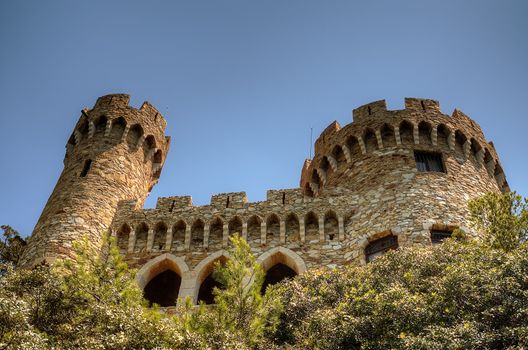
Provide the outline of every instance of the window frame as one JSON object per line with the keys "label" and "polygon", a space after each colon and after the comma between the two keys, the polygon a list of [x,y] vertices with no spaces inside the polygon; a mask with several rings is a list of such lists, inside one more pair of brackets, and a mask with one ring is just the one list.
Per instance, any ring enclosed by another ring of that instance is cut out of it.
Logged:
{"label": "window frame", "polygon": [[[425,173],[429,172],[438,173],[447,173],[447,168],[445,164],[443,152],[428,151],[424,150],[414,150],[415,167],[419,173]],[[433,164],[439,166],[442,170],[434,170],[436,166],[432,166]],[[425,169],[418,165],[422,163],[425,167]]]}
{"label": "window frame", "polygon": [[368,243],[364,250],[366,262],[369,263],[373,261],[377,257],[384,254],[388,251],[399,249],[398,238],[396,235],[391,234],[377,239],[372,241]]}

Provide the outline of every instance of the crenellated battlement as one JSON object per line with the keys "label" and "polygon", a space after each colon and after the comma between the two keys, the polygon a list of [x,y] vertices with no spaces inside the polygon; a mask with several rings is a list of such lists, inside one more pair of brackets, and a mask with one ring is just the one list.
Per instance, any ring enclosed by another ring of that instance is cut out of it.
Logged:
{"label": "crenellated battlement", "polygon": [[354,109],[353,114],[354,118],[353,122],[341,128],[337,122],[332,122],[315,142],[315,154],[313,159],[303,167],[301,174],[301,187],[307,195],[319,195],[325,187],[338,185],[355,186],[358,178],[353,176],[353,169],[358,162],[363,163],[369,159],[375,160],[384,154],[391,154],[413,150],[427,150],[451,155],[461,162],[472,160],[477,168],[486,170],[489,176],[497,181],[499,188],[508,191],[508,186],[497,156],[495,149],[488,144],[479,125],[461,111],[455,109],[451,116],[441,113],[439,101],[428,99],[406,98],[404,110],[387,110],[385,100],[376,101]]}

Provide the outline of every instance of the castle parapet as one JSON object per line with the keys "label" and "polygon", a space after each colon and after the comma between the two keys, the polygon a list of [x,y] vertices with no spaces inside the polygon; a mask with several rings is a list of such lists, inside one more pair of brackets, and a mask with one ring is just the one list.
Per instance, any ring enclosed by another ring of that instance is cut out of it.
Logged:
{"label": "castle parapet", "polygon": [[217,209],[226,208],[243,208],[247,202],[247,197],[246,192],[232,192],[228,193],[224,193],[211,196],[211,205]]}
{"label": "castle parapet", "polygon": [[353,110],[353,121],[358,121],[368,117],[379,116],[384,115],[387,111],[386,100],[378,100],[380,101],[375,101],[361,106]]}
{"label": "castle parapet", "polygon": [[270,190],[267,191],[267,202],[271,204],[277,204],[282,205],[289,204],[302,203],[304,196],[300,188],[294,189]]}
{"label": "castle parapet", "polygon": [[166,211],[171,212],[176,211],[180,211],[193,206],[192,201],[192,196],[171,196],[169,197],[160,197],[157,199],[156,208],[161,211]]}

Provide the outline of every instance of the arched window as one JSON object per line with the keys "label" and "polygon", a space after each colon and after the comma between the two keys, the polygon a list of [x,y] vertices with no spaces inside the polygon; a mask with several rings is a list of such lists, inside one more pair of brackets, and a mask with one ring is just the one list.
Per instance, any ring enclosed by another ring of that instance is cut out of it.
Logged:
{"label": "arched window", "polygon": [[166,242],[167,231],[167,227],[162,221],[155,226],[154,235],[154,240],[152,248],[153,251],[162,251],[164,247]]}
{"label": "arched window", "polygon": [[171,251],[180,251],[184,249],[185,237],[186,229],[187,225],[186,224],[183,220],[179,220],[173,227],[172,234],[172,246]]}
{"label": "arched window", "polygon": [[352,162],[354,162],[358,160],[361,156],[362,155],[361,148],[359,144],[358,139],[354,136],[350,136],[347,140],[347,146],[349,149]]}
{"label": "arched window", "polygon": [[266,228],[267,232],[266,237],[266,243],[270,244],[271,243],[277,243],[280,236],[280,221],[279,217],[275,214],[271,214],[267,219],[266,224]]}
{"label": "arched window", "polygon": [[338,170],[340,170],[346,163],[346,158],[341,146],[337,145],[333,148],[332,152],[332,156],[336,161]]}
{"label": "arched window", "polygon": [[242,221],[238,216],[234,216],[229,222],[228,227],[228,231],[230,236],[236,234],[237,234],[240,236],[242,236]]}
{"label": "arched window", "polygon": [[373,130],[369,129],[366,129],[364,135],[364,141],[367,154],[368,153],[372,152],[378,149],[378,146],[376,136]]}
{"label": "arched window", "polygon": [[367,263],[373,261],[377,257],[382,255],[386,252],[390,250],[397,249],[398,245],[397,236],[389,235],[376,240],[369,243],[365,250],[366,259]]}
{"label": "arched window", "polygon": [[222,244],[223,236],[223,220],[218,217],[216,217],[210,225],[209,239],[208,246],[211,247],[217,247],[221,245]]}
{"label": "arched window", "polygon": [[319,241],[319,225],[317,216],[312,212],[309,212],[305,217],[305,238],[306,242],[310,242],[315,243]]}
{"label": "arched window", "polygon": [[134,124],[130,129],[127,135],[127,142],[130,148],[135,148],[137,145],[140,139],[143,135],[143,128],[138,124]]}
{"label": "arched window", "polygon": [[156,143],[153,135],[148,135],[145,139],[144,144],[143,142],[144,160],[147,161],[152,157],[153,150],[156,148]]}
{"label": "arched window", "polygon": [[327,176],[327,178],[332,170],[332,168],[329,162],[327,157],[325,156],[321,159],[320,166],[320,167],[324,172]]}
{"label": "arched window", "polygon": [[200,248],[203,247],[204,239],[204,224],[202,220],[198,219],[193,224],[191,230],[191,242],[192,246],[196,248]]}
{"label": "arched window", "polygon": [[104,135],[104,134],[108,120],[106,116],[100,116],[94,123],[95,128],[95,132],[96,136],[98,134]]}
{"label": "arched window", "polygon": [[248,242],[255,241],[260,242],[261,232],[261,220],[258,216],[254,215],[248,221]]}
{"label": "arched window", "polygon": [[149,228],[146,223],[142,223],[136,227],[136,240],[134,250],[136,253],[144,251],[146,248],[147,241]]}
{"label": "arched window", "polygon": [[450,131],[445,124],[439,124],[437,128],[437,146],[443,150],[445,151],[449,151],[449,144],[448,139],[451,132]]}
{"label": "arched window", "polygon": [[267,291],[268,286],[276,284],[286,279],[290,279],[296,276],[298,274],[294,270],[285,264],[281,263],[277,263],[269,269],[266,272],[265,278],[261,290],[262,295]]}
{"label": "arched window", "polygon": [[332,211],[330,211],[325,214],[324,224],[325,238],[328,242],[329,241],[336,239],[338,236],[338,222],[337,215]]}
{"label": "arched window", "polygon": [[293,213],[291,213],[287,216],[285,224],[286,232],[286,241],[291,242],[296,242],[300,241],[299,221],[297,216]]}
{"label": "arched window", "polygon": [[149,301],[149,307],[156,303],[162,307],[166,307],[175,306],[176,304],[181,283],[181,276],[174,271],[167,269],[157,275],[148,282],[144,289],[144,298]]}
{"label": "arched window", "polygon": [[214,277],[214,270],[217,262],[220,262],[223,266],[227,260],[227,259],[223,254],[206,265],[198,274],[198,281],[202,280],[201,281],[200,286],[198,290],[197,303],[214,304],[214,289],[217,288],[222,289],[223,285],[218,281]]}
{"label": "arched window", "polygon": [[158,179],[160,177],[161,171],[162,156],[162,152],[161,150],[157,150],[154,154],[153,158],[153,162],[152,166],[153,170],[153,177],[154,179]]}
{"label": "arched window", "polygon": [[129,238],[131,230],[129,226],[127,224],[123,224],[117,233],[117,245],[121,254],[126,255],[128,251]]}
{"label": "arched window", "polygon": [[455,133],[455,156],[460,160],[464,161],[465,159],[464,144],[466,143],[467,139],[467,138],[463,133],[458,130]]}
{"label": "arched window", "polygon": [[121,140],[127,124],[125,119],[122,117],[120,117],[113,120],[112,121],[110,134],[110,138],[113,143],[119,143]]}
{"label": "arched window", "polygon": [[396,145],[395,135],[394,128],[390,125],[385,123],[381,129],[381,135],[384,148],[385,147],[395,147]]}
{"label": "arched window", "polygon": [[414,143],[414,137],[413,135],[414,125],[407,121],[402,121],[400,124],[399,128],[401,141],[402,145],[408,145],[406,146],[413,145]]}
{"label": "arched window", "polygon": [[430,124],[424,121],[423,121],[421,122],[420,122],[418,127],[419,135],[419,143],[422,145],[432,145],[431,134],[432,128]]}
{"label": "arched window", "polygon": [[314,194],[310,186],[310,183],[308,182],[306,182],[304,186],[304,195],[308,197],[314,197]]}
{"label": "arched window", "polygon": [[470,144],[471,142],[471,153],[472,157],[471,158],[473,162],[476,166],[480,166],[479,159],[478,160],[479,155],[478,155],[482,148],[476,139],[472,138]]}

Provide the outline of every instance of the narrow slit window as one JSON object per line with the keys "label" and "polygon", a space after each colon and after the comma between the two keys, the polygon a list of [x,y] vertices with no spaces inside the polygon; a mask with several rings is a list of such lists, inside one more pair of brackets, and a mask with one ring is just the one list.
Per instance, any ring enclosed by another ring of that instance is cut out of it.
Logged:
{"label": "narrow slit window", "polygon": [[90,159],[89,159],[85,161],[82,171],[80,175],[80,177],[85,177],[88,173],[90,170],[92,164],[92,160]]}
{"label": "narrow slit window", "polygon": [[417,170],[421,172],[446,172],[442,161],[442,157],[441,153],[426,152],[420,151],[416,151],[414,152]]}

